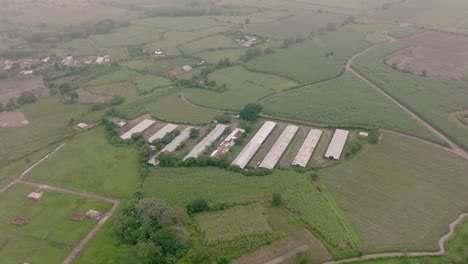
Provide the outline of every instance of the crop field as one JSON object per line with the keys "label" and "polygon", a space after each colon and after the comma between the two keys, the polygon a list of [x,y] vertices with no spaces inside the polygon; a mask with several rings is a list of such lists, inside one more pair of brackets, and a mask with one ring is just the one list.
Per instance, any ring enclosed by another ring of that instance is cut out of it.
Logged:
{"label": "crop field", "polygon": [[386,43],[375,48],[364,55],[356,59],[353,65],[361,72],[382,88],[425,119],[434,126],[442,131],[453,140],[468,150],[468,135],[465,129],[449,119],[449,113],[463,110],[468,108],[468,91],[466,82],[462,80],[447,79],[417,76],[394,70],[381,62],[379,58],[392,53],[401,49],[405,45],[398,43]]}
{"label": "crop field", "polygon": [[124,46],[135,45],[149,43],[157,41],[161,39],[164,31],[152,28],[132,25],[132,26],[125,27],[121,28],[117,31],[115,33],[94,35],[89,38],[96,43],[99,47],[104,48]]}
{"label": "crop field", "polygon": [[136,86],[139,92],[148,92],[154,90],[154,89],[170,85],[173,83],[168,79],[160,76],[151,75],[147,74],[145,75],[140,75],[132,79],[133,82],[136,83]]}
{"label": "crop field", "polygon": [[[301,83],[311,83],[329,79],[337,76],[342,72],[344,63],[348,57],[357,53],[365,49],[370,43],[366,41],[364,34],[355,31],[348,28],[345,28],[319,37],[321,44],[309,40],[286,49],[280,50],[273,54],[264,56],[247,63],[247,67],[251,69],[263,72],[268,72],[274,74],[291,78]],[[333,52],[332,56],[326,56],[326,52]],[[320,65],[320,67],[314,67],[314,65]]]}
{"label": "crop field", "polygon": [[175,87],[169,87],[165,88],[162,88],[150,93],[143,96],[138,96],[137,99],[116,107],[124,116],[127,119],[133,119],[144,114],[148,112],[148,108],[152,106],[150,105],[156,104],[159,99],[163,97],[174,93]]}
{"label": "crop field", "polygon": [[132,24],[142,26],[153,28],[163,29],[173,31],[193,31],[200,30],[208,28],[215,26],[222,26],[224,23],[219,23],[209,17],[198,17],[163,17],[149,18],[137,20],[133,20]]}
{"label": "crop field", "polygon": [[402,38],[419,33],[423,31],[421,28],[413,26],[409,25],[411,26],[397,27],[393,28],[388,31],[388,34],[396,38]]}
{"label": "crop field", "polygon": [[468,166],[468,161],[433,146],[402,137],[384,133],[381,144],[371,146],[352,160],[330,170],[323,175],[323,180],[327,189],[349,218],[352,227],[356,229],[362,240],[362,249],[368,251],[409,250],[433,250],[438,249],[438,239],[447,232],[448,224],[454,220],[466,207],[468,180],[466,173]]}
{"label": "crop field", "polygon": [[0,145],[0,167],[5,165],[11,161],[47,146],[64,138],[72,135],[76,133],[72,128],[70,122],[71,119],[83,121],[84,122],[93,121],[94,117],[84,115],[90,111],[90,107],[85,105],[71,104],[63,104],[59,98],[55,97],[50,97],[31,104],[24,105],[21,109],[24,114],[30,123],[26,126],[15,128],[0,128],[0,138],[2,138]]}
{"label": "crop field", "polygon": [[[33,187],[17,184],[0,194],[0,210],[1,214],[0,221],[0,229],[1,239],[0,256],[3,263],[8,264],[28,262],[35,263],[60,263],[74,246],[89,232],[96,222],[88,219],[78,222],[70,220],[72,213],[77,212],[85,213],[87,210],[92,209],[104,212],[110,209],[111,205],[103,202],[83,198],[75,196],[48,191],[43,191],[44,197],[41,201],[30,201],[26,196],[33,191],[38,191]],[[30,222],[23,226],[14,226],[9,222],[17,216],[26,217]]]}
{"label": "crop field", "polygon": [[187,54],[193,54],[205,51],[221,49],[240,48],[234,41],[227,37],[223,35],[216,35],[213,36],[194,41],[180,46],[181,49]]}
{"label": "crop field", "polygon": [[208,244],[215,244],[220,242],[234,240],[246,236],[267,234],[272,231],[272,227],[269,224],[264,211],[265,211],[264,207],[258,204],[253,204],[251,205],[234,207],[218,212],[211,212],[200,214],[195,217],[198,226],[198,230],[204,235],[204,242]]}
{"label": "crop field", "polygon": [[191,63],[194,62],[194,59],[184,58],[179,57],[172,59],[166,59],[158,60],[154,62],[145,60],[136,60],[124,62],[123,64],[131,69],[135,69],[141,71],[145,70],[151,74],[158,75],[166,75],[170,71]]}
{"label": "crop field", "polygon": [[304,87],[268,98],[263,104],[265,108],[266,113],[273,115],[277,115],[295,119],[300,119],[319,123],[334,124],[344,124],[380,127],[400,131],[406,133],[415,135],[437,141],[437,137],[397,106],[363,81],[350,74],[346,74],[339,78],[325,82]]}
{"label": "crop field", "polygon": [[245,33],[254,34],[277,39],[285,39],[289,37],[294,37],[299,34],[306,36],[312,32],[316,32],[318,28],[324,27],[329,23],[341,24],[346,17],[345,16],[330,14],[323,14],[307,12],[308,13],[300,13],[290,17],[269,23],[256,24],[252,23],[245,26],[243,30]]}
{"label": "crop field", "polygon": [[[83,89],[78,89],[76,91],[78,95],[78,100],[76,100],[80,103],[102,103],[108,101],[113,98],[111,96],[107,96],[95,93],[92,93]],[[102,86],[101,89],[96,89],[98,93],[103,93],[102,90]],[[94,88],[98,88],[96,87],[91,87]]]}
{"label": "crop field", "polygon": [[[98,127],[86,133],[83,133],[66,142],[66,145],[56,154],[43,163],[28,174],[27,179],[31,181],[51,184],[89,193],[99,193],[105,195],[116,197],[129,196],[136,190],[138,182],[138,170],[139,166],[137,150],[131,146],[115,148],[107,142],[105,132],[103,127]],[[79,161],[75,157],[80,157]]]}
{"label": "crop field", "polygon": [[202,59],[211,64],[215,64],[219,62],[221,60],[225,59],[226,57],[230,59],[231,62],[238,62],[242,59],[240,58],[245,55],[245,50],[243,49],[225,49],[221,50],[217,50],[204,52],[196,54],[196,56]]}
{"label": "crop field", "polygon": [[95,86],[91,86],[83,88],[84,89],[92,93],[108,96],[121,96],[129,100],[132,100],[136,98],[138,94],[138,92],[136,88],[132,83],[128,82],[117,82],[119,83],[106,84]]}
{"label": "crop field", "polygon": [[228,90],[220,93],[201,89],[185,89],[184,93],[189,100],[196,104],[214,108],[234,110],[241,109],[246,103],[255,101],[273,92],[291,88],[297,85],[295,82],[282,77],[267,74],[251,72],[239,66],[221,69],[213,73],[208,76],[209,80],[213,80],[219,85],[226,84]]}
{"label": "crop field", "polygon": [[18,77],[0,80],[0,103],[5,107],[10,99],[17,97],[23,92],[27,92],[28,91],[33,92],[36,96],[40,97],[44,97],[49,95],[49,90],[43,85],[42,77],[36,76],[29,76],[27,77]]}
{"label": "crop field", "polygon": [[65,57],[70,54],[70,55],[75,56],[96,56],[101,54],[101,52],[97,47],[93,45],[91,41],[87,39],[77,39],[63,44],[56,48],[55,50],[58,56],[63,56]]}

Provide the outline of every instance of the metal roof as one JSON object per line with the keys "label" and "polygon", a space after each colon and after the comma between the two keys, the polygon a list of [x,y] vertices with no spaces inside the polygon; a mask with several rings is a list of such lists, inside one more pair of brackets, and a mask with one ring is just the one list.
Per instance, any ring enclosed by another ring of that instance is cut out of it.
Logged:
{"label": "metal roof", "polygon": [[130,139],[133,134],[136,133],[141,133],[155,123],[155,120],[145,119],[142,121],[134,127],[122,135],[121,136],[122,139]]}
{"label": "metal roof", "polygon": [[303,143],[296,156],[291,164],[291,165],[295,166],[306,167],[309,162],[312,155],[322,135],[322,131],[317,129],[311,129],[308,134]]}
{"label": "metal roof", "polygon": [[349,134],[349,131],[345,130],[337,129],[335,132],[326,152],[325,157],[326,158],[334,159],[336,160],[340,159],[341,155],[346,143],[347,138]]}
{"label": "metal roof", "polygon": [[284,130],[271,149],[260,164],[259,167],[269,169],[273,169],[281,158],[283,154],[296,134],[299,127],[292,125],[288,125]]}
{"label": "metal roof", "polygon": [[179,126],[172,124],[167,124],[161,129],[153,135],[148,139],[148,142],[151,143],[155,140],[163,138],[166,134],[171,132]]}
{"label": "metal roof", "polygon": [[163,153],[166,152],[172,152],[176,150],[178,146],[182,144],[184,142],[189,139],[190,135],[190,132],[193,127],[187,127],[173,140],[167,145],[163,148],[161,152]]}
{"label": "metal roof", "polygon": [[227,127],[228,126],[222,124],[218,124],[209,134],[192,149],[187,156],[185,156],[183,160],[185,160],[192,157],[196,158],[203,153],[208,146],[209,146],[221,136],[224,132],[224,131]]}

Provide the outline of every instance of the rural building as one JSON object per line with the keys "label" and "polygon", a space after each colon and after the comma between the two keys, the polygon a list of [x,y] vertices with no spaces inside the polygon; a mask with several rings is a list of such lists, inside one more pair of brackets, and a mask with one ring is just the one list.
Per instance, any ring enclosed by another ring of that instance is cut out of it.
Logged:
{"label": "rural building", "polygon": [[193,70],[193,68],[191,67],[192,66],[186,65],[182,67],[182,70],[185,72],[189,72]]}
{"label": "rural building", "polygon": [[117,127],[121,128],[127,125],[127,123],[123,121],[118,122],[116,123]]}
{"label": "rural building", "polygon": [[92,219],[92,220],[96,220],[100,219],[101,215],[102,214],[98,211],[91,209],[86,212],[86,217]]}
{"label": "rural building", "polygon": [[320,130],[315,129],[311,129],[308,134],[303,143],[296,156],[291,164],[293,166],[297,166],[305,168],[309,162],[316,147],[322,135],[322,131]]}
{"label": "rural building", "polygon": [[184,142],[188,140],[190,136],[190,132],[193,127],[187,127],[175,138],[168,144],[162,149],[161,153],[166,153],[175,151],[177,148],[179,146]]}
{"label": "rural building", "polygon": [[299,127],[292,125],[288,125],[284,130],[271,149],[260,164],[259,166],[260,168],[273,169],[281,158],[283,154],[296,134]]}
{"label": "rural building", "polygon": [[110,62],[110,56],[108,55],[106,55],[102,57],[98,57],[95,62],[100,65],[105,64]]}
{"label": "rural building", "polygon": [[367,132],[362,132],[362,131],[358,133],[359,136],[364,137],[368,137],[369,135],[369,133]]}
{"label": "rural building", "polygon": [[27,198],[31,200],[38,201],[42,199],[43,197],[43,193],[41,192],[32,192],[28,194]]}
{"label": "rural building", "polygon": [[243,169],[257,152],[266,139],[270,134],[276,126],[276,123],[271,121],[266,121],[263,125],[255,135],[244,148],[231,164],[239,167]]}
{"label": "rural building", "polygon": [[210,157],[218,157],[228,152],[230,148],[234,145],[237,139],[244,133],[245,133],[245,130],[240,128],[235,128],[228,136],[218,147],[218,148],[211,153]]}
{"label": "rural building", "polygon": [[345,130],[337,129],[335,132],[326,152],[324,157],[330,159],[335,160],[339,160],[340,158],[346,143],[349,133],[349,131]]}
{"label": "rural building", "polygon": [[85,123],[81,123],[77,124],[77,127],[82,130],[87,130],[89,129],[89,125]]}
{"label": "rural building", "polygon": [[125,139],[130,139],[133,134],[136,133],[140,133],[144,131],[155,123],[155,120],[145,119],[142,121],[134,127],[122,135],[121,134],[121,139],[127,140]]}
{"label": "rural building", "polygon": [[155,140],[157,140],[162,138],[168,133],[170,133],[179,126],[172,124],[167,124],[161,129],[153,135],[148,139],[148,142],[151,143]]}
{"label": "rural building", "polygon": [[192,149],[189,153],[189,154],[185,156],[183,160],[187,160],[189,158],[196,158],[204,152],[208,146],[209,146],[221,136],[224,132],[227,127],[227,126],[222,124],[218,124],[209,134]]}
{"label": "rural building", "polygon": [[86,218],[86,215],[81,213],[76,212],[72,214],[71,219],[72,220],[81,222],[82,221]]}

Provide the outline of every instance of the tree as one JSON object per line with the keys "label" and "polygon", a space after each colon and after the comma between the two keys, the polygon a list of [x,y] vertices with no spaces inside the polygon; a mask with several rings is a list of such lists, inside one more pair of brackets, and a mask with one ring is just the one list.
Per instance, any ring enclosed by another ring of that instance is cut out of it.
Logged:
{"label": "tree", "polygon": [[209,206],[207,201],[199,198],[199,199],[194,200],[192,203],[188,204],[186,209],[188,214],[193,214],[205,211],[209,209]]}
{"label": "tree", "polygon": [[179,250],[180,249],[182,249],[181,245],[179,242],[176,231],[174,228],[170,227],[163,227],[157,232],[155,236],[155,240],[161,248],[161,252],[162,251],[164,255],[170,255],[175,256]]}
{"label": "tree", "polygon": [[371,144],[377,144],[379,142],[380,138],[380,131],[376,128],[375,128],[371,130],[367,139],[367,141]]}
{"label": "tree", "polygon": [[139,243],[135,245],[125,249],[121,250],[120,255],[120,264],[156,264],[163,263],[163,256],[161,251],[161,247],[159,247],[150,242],[145,242],[143,243]]}
{"label": "tree", "polygon": [[79,97],[78,93],[75,91],[71,91],[67,94],[70,96],[70,100],[73,102],[75,102]]}
{"label": "tree", "polygon": [[73,89],[68,83],[64,83],[59,86],[59,90],[62,95],[66,94],[73,90]]}
{"label": "tree", "polygon": [[18,106],[16,101],[13,97],[12,100],[11,98],[7,104],[6,109],[7,111],[11,111],[17,108]]}
{"label": "tree", "polygon": [[24,92],[22,93],[21,93],[17,100],[18,104],[22,105],[24,104],[31,103],[37,101],[37,99],[36,95],[32,92]]}
{"label": "tree", "polygon": [[190,129],[190,135],[189,135],[191,139],[195,139],[195,138],[199,137],[200,133],[201,132],[197,129],[195,128],[191,128],[193,129]]}
{"label": "tree", "polygon": [[231,117],[229,113],[223,113],[223,114],[216,117],[215,119],[218,123],[225,124],[229,124],[231,121]]}
{"label": "tree", "polygon": [[282,200],[281,195],[280,193],[273,193],[272,200],[272,206],[278,207],[279,206],[282,204]]}
{"label": "tree", "polygon": [[248,48],[244,57],[244,62],[246,62],[253,59],[257,57],[259,57],[263,55],[263,50],[260,48]]}
{"label": "tree", "polygon": [[271,54],[275,52],[275,50],[271,48],[265,48],[264,53],[267,54]]}
{"label": "tree", "polygon": [[240,118],[247,121],[254,121],[258,118],[259,114],[263,111],[263,106],[259,105],[261,104],[253,103],[248,103],[240,112]]}
{"label": "tree", "polygon": [[299,34],[296,36],[296,38],[295,42],[298,43],[304,42],[306,39],[307,38],[303,35]]}
{"label": "tree", "polygon": [[217,264],[229,264],[230,262],[229,258],[225,256],[220,256],[222,257],[219,257],[216,263]]}

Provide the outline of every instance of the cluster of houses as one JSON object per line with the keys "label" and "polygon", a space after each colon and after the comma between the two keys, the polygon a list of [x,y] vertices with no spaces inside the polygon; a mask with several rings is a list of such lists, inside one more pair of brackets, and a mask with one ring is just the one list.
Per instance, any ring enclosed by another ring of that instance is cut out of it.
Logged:
{"label": "cluster of houses", "polygon": [[256,46],[257,44],[257,37],[248,35],[244,35],[243,38],[236,38],[235,41],[237,43],[243,48],[247,48]]}
{"label": "cluster of houses", "polygon": [[109,64],[111,61],[111,59],[109,55],[103,55],[105,56],[95,57],[96,56],[82,57],[76,58],[72,56],[68,56],[64,59],[60,61],[60,64],[68,67],[73,66],[79,66],[96,64],[99,65]]}

